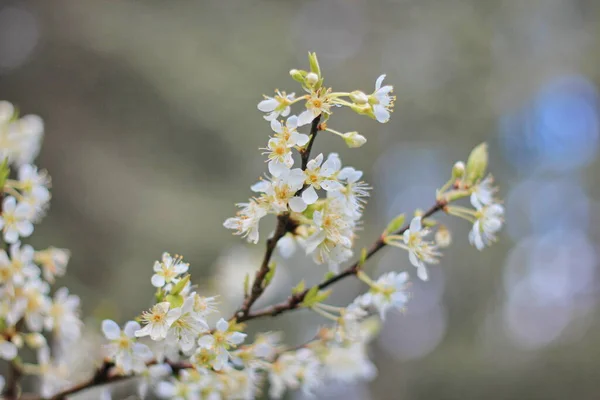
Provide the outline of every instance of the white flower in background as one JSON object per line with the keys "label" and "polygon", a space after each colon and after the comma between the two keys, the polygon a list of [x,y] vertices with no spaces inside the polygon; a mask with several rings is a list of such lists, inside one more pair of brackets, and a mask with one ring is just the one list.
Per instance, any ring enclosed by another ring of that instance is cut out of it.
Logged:
{"label": "white flower in background", "polygon": [[498,189],[493,185],[494,181],[492,175],[488,175],[488,176],[472,188],[472,193],[470,198],[472,205],[476,208],[480,208],[484,206],[492,204],[494,201],[494,196]]}
{"label": "white flower in background", "polygon": [[373,113],[377,121],[381,123],[385,123],[389,121],[391,112],[393,108],[395,97],[389,94],[394,90],[392,85],[381,86],[386,75],[382,75],[377,78],[375,90],[369,97],[369,103],[372,107]]}
{"label": "white flower in background", "polygon": [[35,213],[32,217],[33,220],[37,220],[43,216],[45,212],[51,197],[49,189],[50,183],[50,179],[46,172],[47,171],[38,171],[36,166],[29,164],[20,165],[18,172],[19,186],[24,197],[22,201],[30,205],[33,209]]}
{"label": "white flower in background", "polygon": [[290,206],[295,212],[293,205],[290,201],[298,190],[302,188],[304,180],[304,175],[302,169],[296,168],[291,170],[286,170],[277,177],[273,177],[269,180],[262,180],[253,185],[251,189],[255,192],[263,193],[261,200],[267,204],[277,213],[288,211],[288,202],[290,202]]}
{"label": "white flower in background", "polygon": [[295,99],[295,94],[293,93],[287,94],[276,89],[274,97],[263,96],[265,99],[258,103],[258,109],[263,112],[268,113],[264,117],[267,121],[271,121],[277,119],[280,115],[284,117],[288,116],[291,110],[290,105]]}
{"label": "white flower in background", "polygon": [[18,241],[19,237],[29,237],[33,232],[34,228],[31,219],[33,211],[30,205],[22,202],[18,203],[14,197],[8,196],[3,200],[2,209],[2,214],[0,217],[0,227],[4,233],[4,240],[8,243],[14,243]]}
{"label": "white flower in background", "polygon": [[151,339],[156,341],[161,340],[166,338],[169,327],[181,316],[181,308],[175,308],[170,310],[170,304],[167,302],[156,303],[149,311],[144,311],[142,315],[142,321],[146,324],[142,329],[135,331],[135,336],[138,337],[150,336]]}
{"label": "white flower in background", "polygon": [[284,353],[279,357],[270,365],[268,377],[270,386],[269,391],[269,397],[272,398],[277,399],[281,398],[287,389],[297,389],[300,385],[298,374],[300,370],[300,366],[295,356],[295,353]]}
{"label": "white flower in background", "polygon": [[[21,292],[20,297],[25,300],[25,306],[23,311],[27,328],[34,332],[39,332],[43,329],[46,316],[47,315],[51,305],[51,300],[47,295],[50,289],[49,285],[47,283],[40,280],[30,280],[32,281],[27,281]],[[19,299],[16,299],[15,304],[19,304]],[[18,305],[14,308],[19,309]]]}
{"label": "white flower in background", "polygon": [[141,373],[146,370],[146,363],[153,359],[153,354],[149,347],[144,344],[138,343],[135,337],[135,332],[141,329],[139,324],[133,320],[126,323],[122,331],[117,323],[111,320],[104,320],[102,323],[102,331],[109,343],[104,346],[107,355],[124,374],[134,373]]}
{"label": "white flower in background", "polygon": [[476,219],[473,225],[472,229],[469,233],[469,242],[479,250],[483,250],[487,246],[496,241],[496,233],[502,228],[503,222],[504,208],[499,204],[491,204],[486,206],[482,206],[476,201],[477,206]]}
{"label": "white flower in background", "polygon": [[377,369],[368,357],[366,350],[366,346],[362,343],[354,343],[347,347],[332,347],[328,349],[323,361],[326,375],[331,379],[350,383],[359,380],[372,380],[377,374]]}
{"label": "white flower in background", "polygon": [[8,361],[12,360],[16,357],[18,353],[18,349],[16,345],[10,341],[5,339],[3,335],[0,335],[0,358]]}
{"label": "white flower in background", "polygon": [[175,379],[172,379],[168,381],[160,381],[156,387],[155,393],[161,398],[173,400],[200,400],[204,397],[201,394],[199,385],[194,382],[187,382]]}
{"label": "white flower in background", "polygon": [[176,282],[178,277],[189,270],[189,263],[184,263],[182,257],[178,256],[173,257],[168,253],[166,252],[162,254],[161,261],[155,261],[153,268],[155,274],[151,277],[151,282],[154,287],[161,288],[166,285],[170,285],[172,282]]}
{"label": "white flower in background", "polygon": [[268,165],[269,172],[276,177],[292,167],[294,162],[291,149],[296,146],[304,146],[309,140],[309,135],[301,134],[296,131],[298,118],[296,116],[292,116],[287,119],[285,127],[277,120],[271,120],[271,129],[276,132],[275,136],[268,141],[267,151],[269,164]]}
{"label": "white flower in background", "polygon": [[181,314],[177,320],[175,320],[169,329],[166,339],[169,344],[174,345],[178,345],[181,350],[186,353],[190,351],[194,346],[196,340],[200,333],[208,331],[209,329],[208,325],[204,319],[198,313],[194,311],[194,297],[190,296],[185,299],[181,309]]}
{"label": "white flower in background", "polygon": [[49,398],[70,385],[70,381],[67,379],[69,372],[67,365],[60,360],[51,357],[49,347],[43,347],[38,350],[37,355],[38,364],[36,367],[37,371],[35,372],[41,377],[41,395],[45,398]]}
{"label": "white flower in background", "polygon": [[80,337],[82,323],[79,317],[79,312],[80,298],[75,295],[70,295],[67,288],[61,287],[55,294],[51,305],[48,311],[48,315],[45,321],[45,329],[53,331],[56,336],[62,341],[72,342]]}
{"label": "white flower in background", "polygon": [[292,234],[288,233],[277,242],[277,248],[282,257],[286,258],[290,258],[296,251],[298,246],[296,237]]}
{"label": "white flower in background", "polygon": [[[10,124],[7,135],[9,142],[13,142],[12,152],[8,154],[9,160],[17,165],[27,164],[31,164],[39,152],[44,129],[43,121],[39,116],[33,115],[26,115]],[[4,149],[4,146],[0,145],[0,148]],[[0,138],[0,143],[3,141]]]}
{"label": "white flower in background", "polygon": [[307,254],[312,253],[323,241],[327,240],[334,244],[340,244],[348,248],[352,245],[351,237],[352,233],[352,224],[347,220],[346,215],[341,213],[336,209],[330,207],[313,213],[313,222],[318,231],[306,240],[306,250]]}
{"label": "white flower in background", "polygon": [[361,327],[360,323],[368,314],[367,312],[359,302],[355,301],[340,311],[340,317],[335,332],[335,341],[342,342],[346,340],[355,341],[359,340],[361,336]]}
{"label": "white flower in background", "polygon": [[312,396],[314,389],[321,385],[323,380],[322,367],[321,363],[312,350],[305,348],[296,351],[296,359],[299,364],[299,366],[297,374],[300,379],[300,386],[302,391],[305,395]]}
{"label": "white flower in background", "polygon": [[228,360],[229,356],[228,350],[236,347],[244,341],[247,335],[243,333],[234,331],[229,331],[229,323],[222,318],[217,322],[215,332],[212,334],[205,335],[198,339],[198,346],[203,349],[207,349],[215,353],[216,357],[213,363],[213,368],[216,370],[221,370]]}
{"label": "white flower in background", "polygon": [[33,279],[39,275],[40,271],[33,261],[34,257],[34,251],[32,247],[28,245],[21,246],[19,242],[10,245],[10,260],[5,250],[0,250],[0,282],[5,284],[9,283],[15,285],[22,286],[27,279]]}
{"label": "white flower in background", "polygon": [[146,399],[148,395],[149,390],[151,386],[155,386],[157,382],[161,379],[166,377],[172,375],[172,368],[168,364],[163,363],[159,364],[151,365],[145,370],[140,373],[141,377],[137,387],[137,392],[138,396],[142,399]]}
{"label": "white flower in background", "polygon": [[62,276],[65,274],[67,265],[70,258],[70,252],[66,249],[50,247],[48,249],[40,251],[36,251],[34,255],[34,261],[41,266],[44,279],[50,283],[54,282],[56,276]]}
{"label": "white flower in background", "polygon": [[342,189],[343,185],[336,180],[334,176],[341,169],[341,162],[338,155],[334,153],[330,154],[325,162],[323,164],[323,154],[321,153],[314,159],[308,162],[306,170],[304,171],[305,179],[304,183],[309,186],[302,192],[302,198],[306,204],[314,204],[318,199],[318,195],[316,191],[322,188],[327,191],[334,191]]}
{"label": "white flower in background", "polygon": [[243,208],[238,213],[236,217],[228,218],[223,224],[225,228],[237,230],[234,234],[246,237],[249,242],[256,244],[259,238],[259,231],[258,231],[260,219],[267,215],[267,208],[265,207],[266,203],[259,203],[251,199],[248,203],[240,203],[236,206]]}
{"label": "white flower in background", "polygon": [[0,126],[6,124],[11,121],[15,114],[14,106],[9,102],[7,101],[0,101]]}
{"label": "white flower in background", "polygon": [[379,312],[381,319],[384,320],[387,312],[390,308],[403,309],[408,300],[408,296],[406,292],[408,281],[408,274],[405,272],[400,273],[394,272],[390,272],[381,276],[371,287],[370,291],[358,297],[357,300],[363,307],[374,306]]}

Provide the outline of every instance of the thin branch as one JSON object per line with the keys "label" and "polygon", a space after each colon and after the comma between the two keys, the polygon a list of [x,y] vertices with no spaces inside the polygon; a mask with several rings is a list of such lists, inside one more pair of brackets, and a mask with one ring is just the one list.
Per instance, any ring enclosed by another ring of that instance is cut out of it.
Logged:
{"label": "thin branch", "polygon": [[[264,281],[269,270],[269,265],[278,242],[286,233],[294,230],[297,226],[295,222],[291,220],[288,213],[283,213],[278,216],[276,229],[272,237],[267,240],[265,253],[263,260],[259,269],[256,273],[250,294],[245,299],[240,309],[235,313],[233,318],[239,320],[248,316],[252,306],[264,292],[265,288]],[[303,151],[301,151],[301,167],[303,171],[306,170],[312,148],[319,130],[321,116],[319,115],[312,121],[309,141]],[[304,185],[295,195],[299,195],[308,185]]]}
{"label": "thin branch", "polygon": [[[238,318],[237,322],[243,322],[267,316],[276,316],[280,314],[297,308],[302,302],[310,288],[300,293],[292,295],[285,301],[262,309]],[[355,276],[359,270],[361,265],[359,260],[351,266],[334,276],[324,281],[317,285],[320,291],[345,278],[351,276]],[[370,258],[385,246],[383,235],[373,244],[367,252],[366,259]],[[425,218],[429,217],[441,210],[443,210],[447,203],[444,201],[439,201],[421,216]],[[409,229],[409,223],[393,234],[402,235],[405,231]]]}

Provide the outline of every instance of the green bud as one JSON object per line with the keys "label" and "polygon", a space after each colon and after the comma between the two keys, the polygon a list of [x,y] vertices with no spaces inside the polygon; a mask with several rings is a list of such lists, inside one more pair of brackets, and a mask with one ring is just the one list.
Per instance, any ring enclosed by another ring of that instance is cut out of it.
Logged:
{"label": "green bud", "polygon": [[173,288],[171,291],[172,296],[173,295],[179,295],[189,282],[190,280],[190,275],[188,274],[181,279],[179,281]]}
{"label": "green bud", "polygon": [[289,71],[291,77],[295,80],[300,83],[305,84],[305,78],[307,74],[307,71],[293,69]]}
{"label": "green bud", "polygon": [[308,56],[309,60],[310,70],[312,73],[316,74],[319,79],[321,78],[321,72],[316,53],[311,53],[309,52]]}
{"label": "green bud", "polygon": [[484,142],[479,145],[473,149],[468,159],[466,169],[466,179],[467,183],[472,184],[476,182],[484,176],[486,172],[488,161],[488,156],[487,143]]}
{"label": "green bud", "polygon": [[355,104],[359,105],[363,105],[368,104],[369,100],[368,96],[363,92],[358,90],[350,93],[349,97]]}
{"label": "green bud", "polygon": [[348,147],[352,148],[356,148],[360,147],[366,143],[368,141],[365,137],[361,135],[357,132],[353,131],[354,132],[348,132],[342,135]]}
{"label": "green bud", "polygon": [[452,178],[455,179],[462,179],[465,174],[466,168],[466,167],[464,163],[465,162],[459,161],[454,164],[452,171]]}
{"label": "green bud", "polygon": [[333,271],[329,271],[325,274],[324,279],[324,280],[328,280],[332,278],[336,275]]}
{"label": "green bud", "polygon": [[449,192],[444,195],[444,199],[449,203],[466,197],[470,196],[470,192],[467,190],[454,190]]}
{"label": "green bud", "polygon": [[390,221],[383,233],[384,237],[390,234],[392,234],[400,229],[403,225],[405,221],[405,214],[400,214]]}
{"label": "green bud", "polygon": [[315,73],[311,72],[306,75],[306,80],[305,78],[306,85],[310,87],[314,87],[319,81],[319,76]]}

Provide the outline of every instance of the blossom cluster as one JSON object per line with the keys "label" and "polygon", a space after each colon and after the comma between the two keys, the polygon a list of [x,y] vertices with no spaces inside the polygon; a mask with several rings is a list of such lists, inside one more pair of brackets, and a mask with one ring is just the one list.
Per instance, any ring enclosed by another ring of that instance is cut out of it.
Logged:
{"label": "blossom cluster", "polygon": [[[294,93],[276,92],[274,97],[267,97],[258,104],[258,109],[266,113],[265,118],[269,122],[273,133],[264,149],[269,173],[250,188],[257,195],[238,205],[241,209],[236,216],[226,220],[224,226],[247,238],[250,243],[257,243],[259,239],[259,224],[262,218],[270,214],[280,215],[287,214],[297,227],[278,243],[283,256],[290,256],[299,245],[319,264],[327,263],[332,271],[337,271],[338,266],[352,257],[355,233],[369,189],[368,185],[361,181],[362,172],[350,167],[343,167],[338,153],[332,153],[325,157],[322,153],[308,160],[311,147],[319,130],[343,137],[349,147],[361,147],[367,140],[356,132],[341,133],[330,128],[328,122],[335,108],[347,107],[360,114],[367,115],[383,123],[388,122],[395,98],[391,94],[393,86],[381,86],[386,75],[381,75],[377,80],[374,92],[368,95],[358,90],[351,92],[335,92],[332,88],[326,87],[315,54],[309,54],[311,71],[291,70],[291,76],[302,84],[304,95],[296,97]],[[305,106],[298,115],[290,115],[292,106],[303,101]],[[295,166],[294,154],[302,160],[301,167]],[[309,134],[299,132],[307,125],[311,125]],[[287,117],[285,121],[277,118]]]}
{"label": "blossom cluster", "polygon": [[[1,202],[0,225],[3,245],[0,251],[0,358],[13,363],[15,368],[41,377],[41,394],[47,396],[68,384],[60,359],[51,355],[59,354],[80,337],[82,325],[79,316],[79,297],[71,294],[65,286],[53,291],[51,287],[56,278],[65,274],[70,255],[67,250],[52,247],[38,251],[21,241],[32,235],[35,223],[40,222],[48,207],[50,199],[50,178],[44,170],[39,170],[33,163],[40,148],[43,135],[43,124],[40,118],[33,115],[19,116],[11,103],[0,100],[0,162]],[[28,352],[27,348],[35,350],[38,362],[26,363],[20,354]]]}
{"label": "blossom cluster", "polygon": [[[275,215],[278,225],[267,241],[266,255],[251,284],[249,275],[244,284],[244,302],[233,316],[221,315],[218,295],[204,295],[192,281],[189,264],[180,256],[164,253],[153,265],[149,282],[155,290],[155,304],[135,318],[122,324],[107,318],[100,325],[105,340],[102,368],[84,388],[136,375],[138,394],[144,399],[150,390],[164,399],[253,399],[259,397],[268,383],[269,398],[281,398],[287,390],[300,390],[310,396],[330,381],[349,382],[374,379],[378,371],[368,356],[368,344],[390,312],[404,310],[410,299],[409,272],[397,269],[372,278],[362,267],[369,257],[387,244],[405,251],[420,280],[429,280],[428,265],[438,263],[443,249],[453,241],[449,229],[432,217],[438,211],[467,220],[473,225],[467,240],[480,251],[494,242],[503,222],[504,211],[491,175],[487,175],[488,149],[484,143],[473,149],[466,162],[455,162],[448,180],[432,196],[436,205],[427,211],[417,210],[408,218],[402,213],[391,221],[370,250],[362,249],[359,260],[342,271],[340,267],[354,255],[356,234],[371,187],[361,180],[363,173],[350,166],[343,166],[338,153],[311,155],[316,136],[323,131],[342,137],[349,147],[356,148],[366,144],[366,138],[356,132],[341,133],[328,127],[335,110],[344,107],[382,123],[388,122],[394,105],[393,86],[383,84],[386,75],[380,75],[371,94],[360,91],[338,92],[326,86],[315,53],[309,53],[309,71],[293,69],[289,75],[302,86],[302,96],[279,91],[257,104],[272,132],[263,150],[268,173],[250,188],[256,194],[246,202],[238,204],[239,212],[223,224],[255,245],[259,240],[259,225],[264,216]],[[54,248],[38,251],[20,241],[29,236],[48,208],[50,178],[31,163],[39,150],[43,127],[38,117],[18,117],[11,104],[0,102],[0,154],[5,162],[0,166],[0,180],[3,198],[0,219],[3,240],[9,247],[0,251],[0,356],[21,372],[41,375],[43,397],[70,390],[60,353],[81,336],[82,323],[79,318],[79,298],[60,287],[51,297],[50,283],[65,273],[69,252]],[[303,280],[295,286],[286,301],[255,312],[251,307],[273,279],[277,266],[271,259],[276,249],[281,257],[291,257],[299,247],[317,263],[329,265],[324,282],[308,288]],[[304,308],[321,316],[326,322],[316,330],[315,338],[294,348],[283,345],[281,332],[263,332],[248,340],[245,323],[251,319]],[[348,304],[340,307],[327,303],[333,283],[353,275],[368,287]],[[26,346],[37,350],[37,363],[24,363],[19,356],[20,349]],[[469,199],[472,207],[455,205],[460,199]],[[111,399],[110,387],[103,391],[102,399]],[[294,115],[291,108],[300,103],[304,106]],[[2,377],[0,386],[8,384]]]}

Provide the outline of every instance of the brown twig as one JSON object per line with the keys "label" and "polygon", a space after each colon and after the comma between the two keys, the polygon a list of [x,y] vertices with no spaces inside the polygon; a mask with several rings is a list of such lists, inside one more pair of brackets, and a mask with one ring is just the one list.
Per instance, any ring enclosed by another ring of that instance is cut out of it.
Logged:
{"label": "brown twig", "polygon": [[[297,308],[302,302],[310,288],[300,293],[292,295],[285,301],[262,309],[244,316],[238,316],[237,322],[243,322],[267,316],[276,316],[280,314]],[[320,291],[347,277],[356,275],[360,268],[362,262],[358,261],[346,269],[332,277],[322,282],[317,285]],[[366,259],[370,258],[382,248],[385,246],[384,237],[379,237],[377,241],[373,244],[367,252]],[[439,201],[421,216],[426,218],[443,209],[448,204],[444,201]],[[409,227],[409,223],[393,234],[402,235]]]}
{"label": "brown twig", "polygon": [[[286,233],[294,230],[297,226],[295,222],[290,219],[289,213],[283,213],[278,216],[276,229],[272,237],[267,240],[265,254],[260,267],[256,273],[252,286],[251,291],[244,301],[240,309],[236,312],[232,318],[239,320],[248,316],[252,306],[264,292],[265,288],[264,281],[269,270],[271,259],[278,242]],[[321,116],[319,115],[311,123],[310,139],[305,148],[301,152],[301,167],[303,171],[306,170],[312,148],[319,130]],[[308,185],[304,185],[295,195],[299,195]]]}

